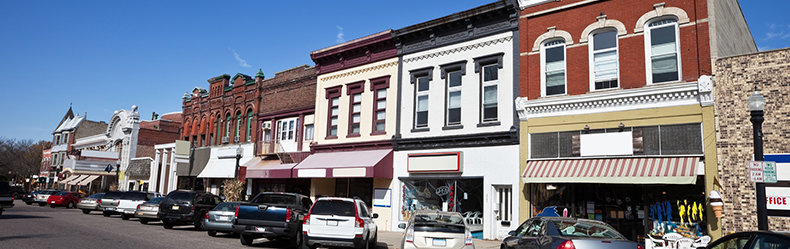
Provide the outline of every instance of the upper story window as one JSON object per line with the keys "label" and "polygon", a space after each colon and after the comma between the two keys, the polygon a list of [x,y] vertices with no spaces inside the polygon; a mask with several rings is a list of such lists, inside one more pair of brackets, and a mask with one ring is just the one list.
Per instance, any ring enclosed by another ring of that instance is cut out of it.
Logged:
{"label": "upper story window", "polygon": [[64,135],[63,133],[63,139],[62,143],[68,144],[69,142],[69,133],[65,133]]}
{"label": "upper story window", "polygon": [[456,71],[447,73],[447,79],[446,114],[446,126],[459,125],[461,124],[461,104],[462,76],[463,76],[461,71]]}
{"label": "upper story window", "polygon": [[679,38],[679,31],[677,19],[661,19],[647,24],[645,39],[649,47],[646,47],[647,60],[648,84],[653,83],[658,83],[679,81],[681,77],[680,67]]}
{"label": "upper story window", "polygon": [[429,102],[430,83],[432,78],[433,67],[426,68],[415,70],[410,72],[411,76],[411,83],[414,84],[414,129],[420,131],[427,130],[428,126]]}
{"label": "upper story window", "polygon": [[[236,115],[236,123],[235,132],[235,136],[237,139],[240,135],[241,122],[243,119],[241,112],[237,112]],[[238,141],[239,140],[235,141],[238,142]]]}
{"label": "upper story window", "polygon": [[246,137],[245,141],[250,142],[252,139],[252,128],[253,114],[252,110],[248,110],[247,117],[247,122]]}
{"label": "upper story window", "polygon": [[328,100],[328,117],[327,134],[327,138],[337,138],[338,132],[338,120],[339,112],[340,98],[342,86],[337,86],[330,88],[326,89],[326,97]]}
{"label": "upper story window", "polygon": [[565,51],[565,40],[554,40],[543,43],[541,47],[541,63],[542,72],[541,76],[543,85],[543,96],[546,96],[562,94],[566,94],[566,74]]}
{"label": "upper story window", "polygon": [[616,88],[619,86],[618,81],[619,75],[617,34],[617,30],[607,30],[592,34],[589,40],[591,41],[590,50],[591,55],[590,56],[590,68],[593,85],[593,90],[598,90],[612,88]]}
{"label": "upper story window", "polygon": [[230,130],[231,116],[230,114],[227,114],[225,122],[225,137],[229,137],[230,133],[229,134]]}
{"label": "upper story window", "polygon": [[277,127],[278,131],[277,136],[277,140],[281,141],[283,140],[290,141],[294,140],[295,136],[294,137],[295,131],[296,123],[298,123],[298,117],[297,119],[283,120],[281,120],[277,121]]}
{"label": "upper story window", "polygon": [[373,97],[374,102],[373,115],[372,135],[386,134],[386,105],[387,89],[389,86],[389,75],[384,77],[370,80],[370,90],[373,91],[374,96]]}
{"label": "upper story window", "polygon": [[60,144],[60,135],[56,135],[54,140],[54,144],[56,145]]}
{"label": "upper story window", "polygon": [[360,131],[362,99],[362,93],[364,90],[364,80],[359,82],[351,83],[347,85],[347,94],[350,96],[349,101],[349,117],[348,136],[359,136],[361,131]]}
{"label": "upper story window", "polygon": [[312,124],[307,124],[309,125],[305,125],[304,132],[304,140],[313,140],[314,138],[314,125]]}
{"label": "upper story window", "polygon": [[498,54],[487,55],[482,57],[474,58],[475,68],[475,72],[479,74],[480,80],[480,94],[479,125],[490,125],[498,123],[498,103],[500,75],[499,69],[503,68],[503,61],[504,53],[496,53]]}

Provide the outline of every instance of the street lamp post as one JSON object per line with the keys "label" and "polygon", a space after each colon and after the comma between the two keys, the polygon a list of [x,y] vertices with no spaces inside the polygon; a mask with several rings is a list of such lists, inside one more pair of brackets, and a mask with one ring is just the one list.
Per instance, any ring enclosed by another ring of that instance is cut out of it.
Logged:
{"label": "street lamp post", "polygon": [[[764,161],[763,152],[763,141],[762,124],[764,120],[763,116],[765,105],[765,99],[757,90],[748,98],[747,102],[751,117],[750,120],[753,125],[754,161]],[[765,191],[765,184],[759,181],[756,185],[757,217],[758,215],[758,230],[768,230],[766,194]]]}
{"label": "street lamp post", "polygon": [[238,180],[238,173],[240,165],[240,159],[242,158],[243,150],[243,149],[240,145],[236,150],[236,162],[234,178],[236,180]]}

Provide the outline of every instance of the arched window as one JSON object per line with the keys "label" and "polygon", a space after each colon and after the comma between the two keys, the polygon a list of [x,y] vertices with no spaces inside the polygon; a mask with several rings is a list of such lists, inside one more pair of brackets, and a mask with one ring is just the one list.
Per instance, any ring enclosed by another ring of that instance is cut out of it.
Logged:
{"label": "arched window", "polygon": [[681,65],[679,41],[679,30],[677,18],[664,18],[662,19],[657,19],[646,24],[645,31],[646,56],[647,80],[648,84],[680,81],[681,77]]}
{"label": "arched window", "polygon": [[249,142],[251,141],[251,137],[252,121],[253,115],[252,110],[248,110],[247,117],[247,122],[246,137],[245,141]]}
{"label": "arched window", "polygon": [[590,89],[599,90],[619,87],[619,58],[618,47],[617,30],[611,29],[604,29],[597,32],[592,32],[589,39],[590,43],[589,47],[590,55],[590,73],[592,85]]}
{"label": "arched window", "polygon": [[[235,135],[235,136],[237,139],[240,135],[241,121],[244,119],[241,117],[241,113],[242,112],[238,111],[235,116],[236,118]],[[235,140],[235,142],[238,142],[238,140]]]}
{"label": "arched window", "polygon": [[541,78],[543,86],[543,96],[567,94],[566,85],[565,40],[551,40],[541,44]]}
{"label": "arched window", "polygon": [[229,137],[230,133],[230,126],[231,120],[231,116],[229,113],[226,115],[225,128],[225,137]]}

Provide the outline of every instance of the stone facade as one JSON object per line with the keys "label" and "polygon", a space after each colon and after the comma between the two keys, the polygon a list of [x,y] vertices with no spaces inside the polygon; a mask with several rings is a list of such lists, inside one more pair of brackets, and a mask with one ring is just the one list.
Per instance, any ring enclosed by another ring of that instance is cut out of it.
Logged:
{"label": "stone facade", "polygon": [[[715,64],[714,84],[715,108],[719,180],[724,188],[722,192],[724,203],[722,227],[724,233],[742,231],[757,230],[756,203],[754,184],[750,180],[747,164],[753,157],[753,127],[749,120],[750,117],[746,101],[756,89],[765,97],[766,101],[763,129],[764,139],[764,154],[790,153],[790,130],[784,125],[790,122],[790,54],[790,48],[780,49],[718,59]],[[782,231],[790,229],[790,219],[785,217],[769,217],[769,230]]]}

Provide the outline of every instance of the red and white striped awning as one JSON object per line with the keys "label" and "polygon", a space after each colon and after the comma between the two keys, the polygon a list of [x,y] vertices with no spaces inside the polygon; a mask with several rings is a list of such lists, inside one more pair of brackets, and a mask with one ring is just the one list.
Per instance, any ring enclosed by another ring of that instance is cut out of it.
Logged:
{"label": "red and white striped awning", "polygon": [[627,158],[593,159],[546,160],[536,161],[529,161],[522,177],[524,183],[603,183],[626,184],[696,184],[696,174],[699,161],[699,157],[659,157],[655,158]]}

